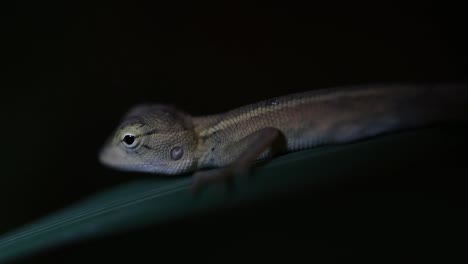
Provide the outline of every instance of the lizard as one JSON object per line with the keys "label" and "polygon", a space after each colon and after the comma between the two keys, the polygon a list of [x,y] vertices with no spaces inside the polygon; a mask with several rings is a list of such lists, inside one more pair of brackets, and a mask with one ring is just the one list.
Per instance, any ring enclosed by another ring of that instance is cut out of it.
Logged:
{"label": "lizard", "polygon": [[438,84],[392,84],[382,85],[369,84],[365,85],[343,86],[330,87],[278,96],[235,108],[224,112],[193,116],[183,110],[172,105],[156,103],[139,103],[130,108],[99,151],[99,159],[102,164],[113,169],[154,174],[175,175],[193,173],[192,190],[196,193],[209,184],[221,181],[225,183],[237,175],[248,174],[254,163],[262,160],[266,161],[283,154],[326,145],[345,144],[381,135],[443,122],[464,119],[467,113],[468,93],[466,85]]}

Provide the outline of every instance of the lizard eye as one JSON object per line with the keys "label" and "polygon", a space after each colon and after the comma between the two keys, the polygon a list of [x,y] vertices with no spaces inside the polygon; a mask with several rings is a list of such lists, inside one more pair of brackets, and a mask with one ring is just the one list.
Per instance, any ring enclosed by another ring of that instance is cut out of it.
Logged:
{"label": "lizard eye", "polygon": [[130,134],[126,134],[123,138],[122,142],[123,142],[126,147],[131,148],[135,148],[138,143],[136,139],[135,135]]}

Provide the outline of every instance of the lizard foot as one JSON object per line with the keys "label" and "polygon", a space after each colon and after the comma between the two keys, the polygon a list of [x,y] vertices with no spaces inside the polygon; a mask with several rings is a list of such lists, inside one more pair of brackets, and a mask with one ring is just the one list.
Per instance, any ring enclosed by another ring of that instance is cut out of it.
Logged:
{"label": "lizard foot", "polygon": [[232,185],[232,180],[233,182],[234,177],[238,176],[249,175],[249,169],[244,166],[228,166],[230,167],[209,170],[196,172],[193,176],[192,190],[192,194],[196,195],[204,188],[211,185],[223,186],[225,190],[227,186],[228,190]]}

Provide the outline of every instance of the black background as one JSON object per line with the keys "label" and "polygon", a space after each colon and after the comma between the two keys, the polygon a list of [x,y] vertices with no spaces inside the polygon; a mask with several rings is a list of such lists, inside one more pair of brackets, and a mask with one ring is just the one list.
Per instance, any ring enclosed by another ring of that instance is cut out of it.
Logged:
{"label": "black background", "polygon": [[97,151],[120,117],[130,106],[142,102],[157,102],[173,104],[193,114],[212,113],[282,94],[331,86],[363,83],[452,81],[465,79],[467,62],[465,16],[462,7],[441,1],[402,2],[312,1],[303,2],[245,1],[151,1],[146,3],[137,1],[83,2],[68,1],[54,2],[37,1],[32,4],[17,1],[2,8],[2,70],[1,89],[2,139],[0,187],[1,233],[61,208],[81,198],[127,179],[128,175],[106,170],[97,162]]}

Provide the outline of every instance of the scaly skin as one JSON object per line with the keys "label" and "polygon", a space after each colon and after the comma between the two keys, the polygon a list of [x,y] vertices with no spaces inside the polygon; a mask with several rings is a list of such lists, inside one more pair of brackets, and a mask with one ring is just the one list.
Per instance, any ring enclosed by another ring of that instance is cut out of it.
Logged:
{"label": "scaly skin", "polygon": [[[116,169],[173,175],[191,172],[206,168],[221,168],[247,167],[255,160],[271,157],[277,153],[271,151],[272,145],[281,141],[283,152],[290,152],[330,144],[343,144],[383,134],[447,121],[464,119],[466,114],[467,92],[464,85],[405,86],[401,85],[385,86],[370,86],[342,87],[298,93],[270,99],[215,115],[195,117],[175,108],[163,105],[141,105],[134,108],[127,114],[119,127],[106,143],[99,156],[102,163]],[[133,138],[132,146],[127,145],[131,140],[124,141],[125,134]],[[216,174],[222,175],[233,174],[219,169]]]}

